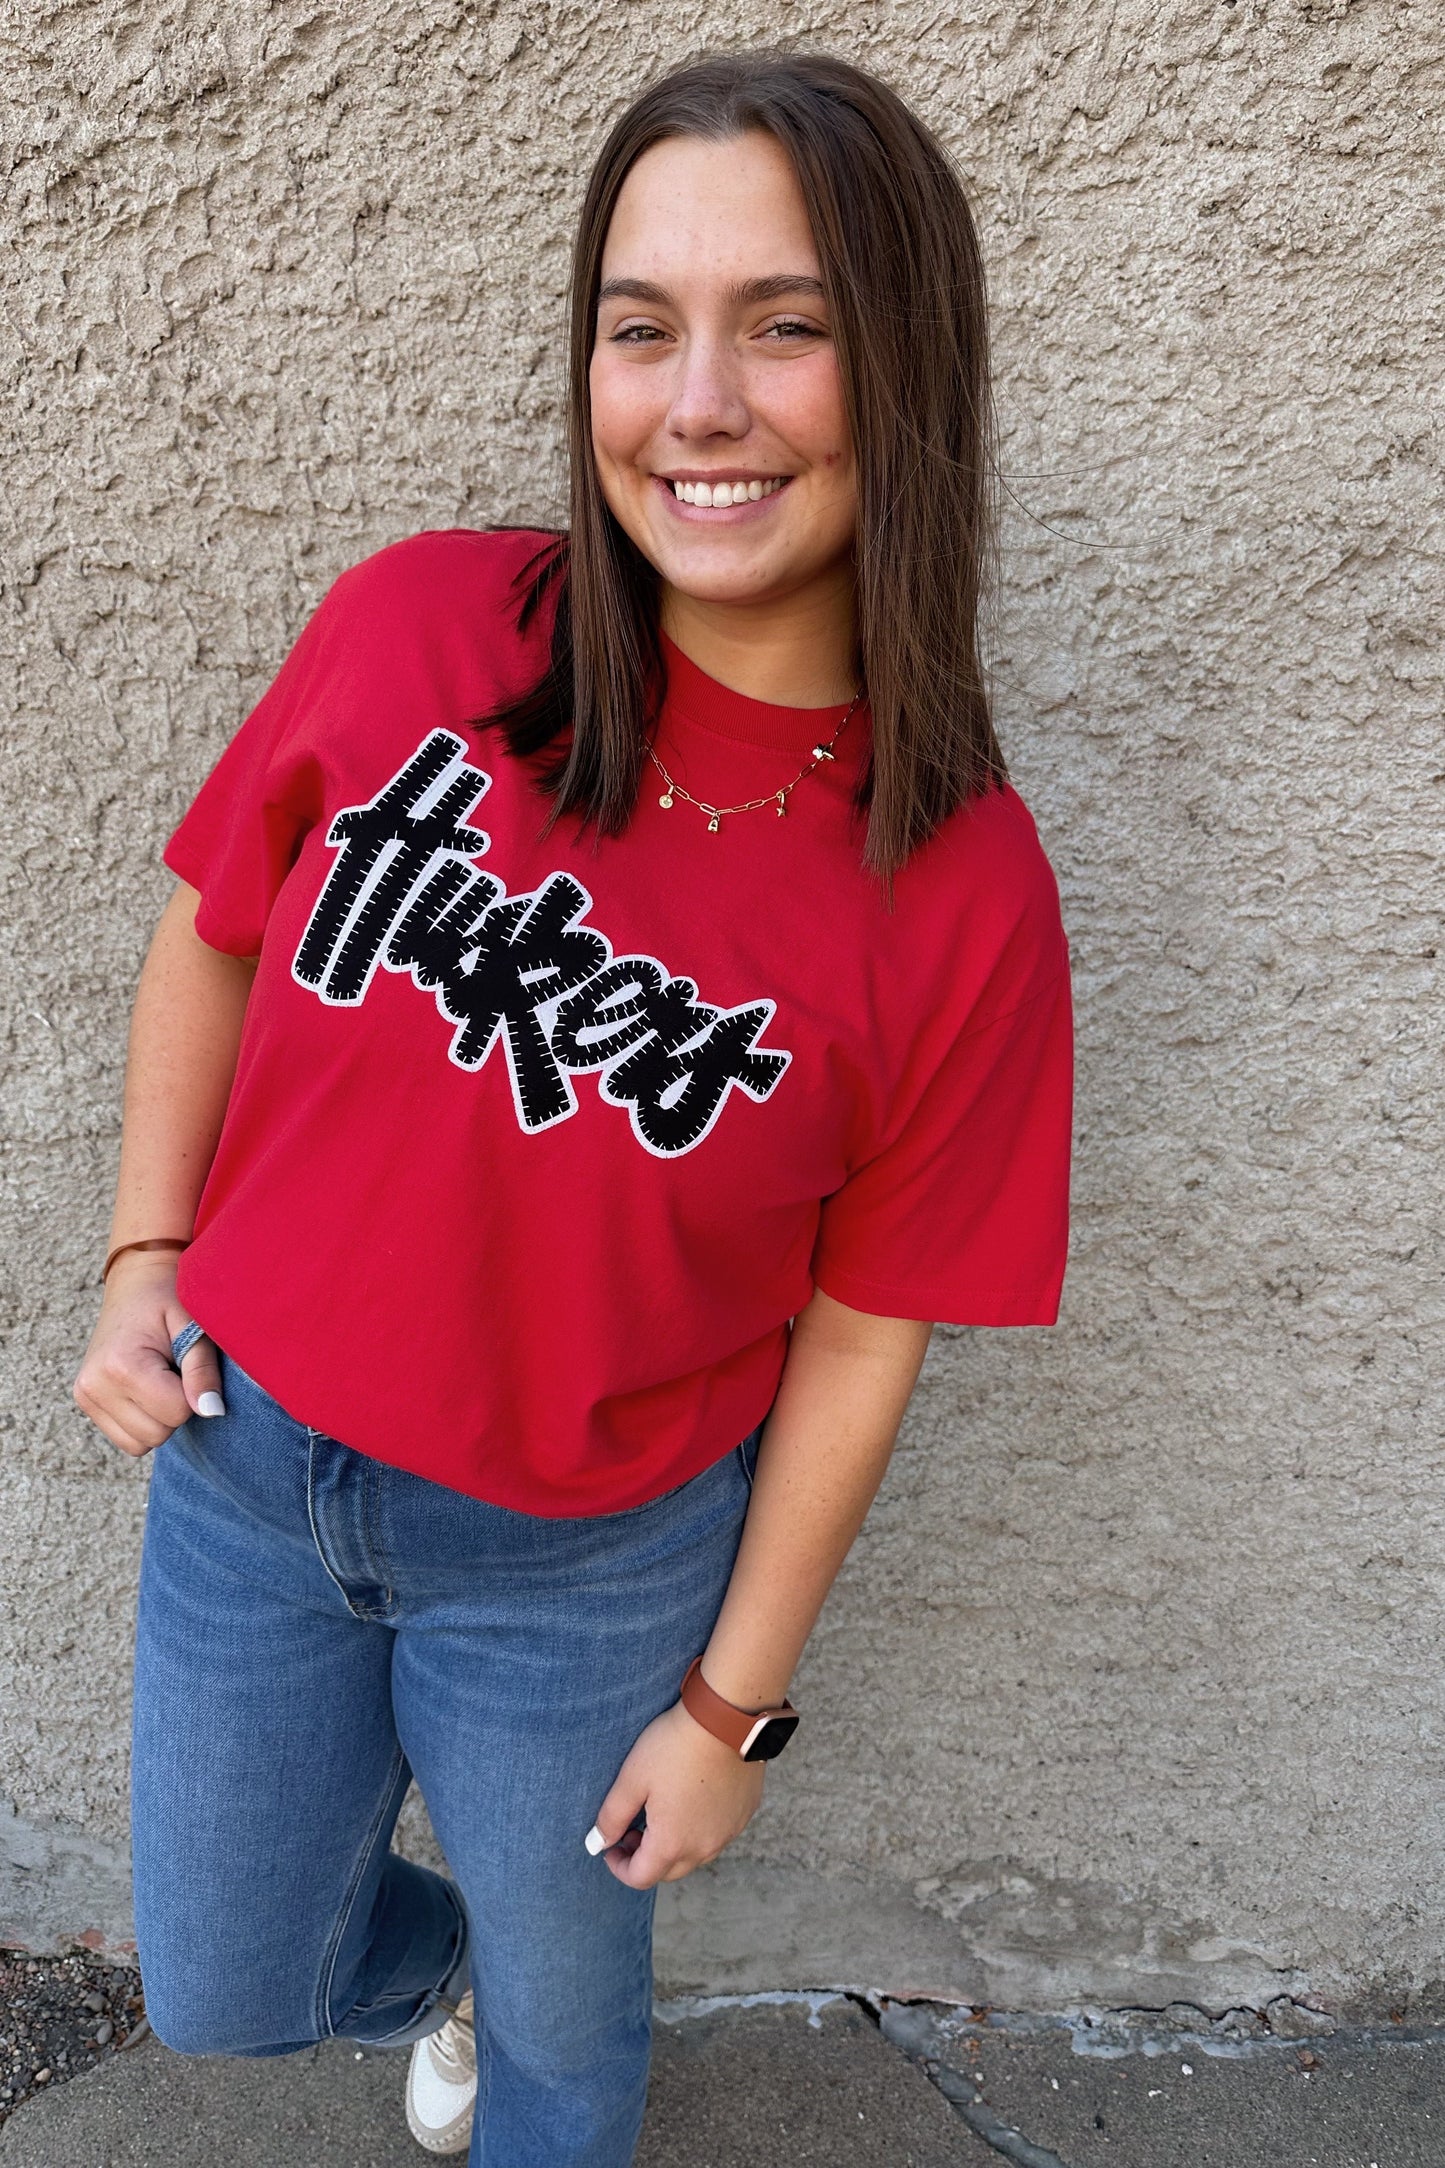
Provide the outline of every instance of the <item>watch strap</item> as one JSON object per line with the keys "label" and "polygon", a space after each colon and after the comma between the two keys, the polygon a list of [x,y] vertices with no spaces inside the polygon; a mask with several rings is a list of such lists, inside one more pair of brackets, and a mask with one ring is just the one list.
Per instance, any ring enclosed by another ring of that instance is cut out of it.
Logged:
{"label": "watch strap", "polygon": [[683,1705],[700,1725],[746,1758],[749,1748],[762,1728],[774,1717],[797,1718],[798,1713],[789,1701],[758,1711],[743,1711],[716,1693],[702,1675],[700,1655],[694,1658],[682,1682],[680,1697]]}

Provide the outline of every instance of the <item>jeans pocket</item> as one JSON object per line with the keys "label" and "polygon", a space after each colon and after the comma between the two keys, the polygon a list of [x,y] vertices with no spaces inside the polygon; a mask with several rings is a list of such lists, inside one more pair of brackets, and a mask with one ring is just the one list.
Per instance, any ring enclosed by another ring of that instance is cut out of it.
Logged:
{"label": "jeans pocket", "polygon": [[205,1328],[191,1319],[171,1341],[171,1354],[173,1362],[179,1366],[183,1357],[197,1340],[204,1335]]}
{"label": "jeans pocket", "polygon": [[171,1357],[178,1369],[184,1356],[200,1337],[211,1337],[221,1375],[223,1391],[232,1379],[239,1378],[259,1393],[264,1394],[264,1390],[214,1338],[208,1335],[204,1326],[193,1320],[187,1323],[171,1341]]}

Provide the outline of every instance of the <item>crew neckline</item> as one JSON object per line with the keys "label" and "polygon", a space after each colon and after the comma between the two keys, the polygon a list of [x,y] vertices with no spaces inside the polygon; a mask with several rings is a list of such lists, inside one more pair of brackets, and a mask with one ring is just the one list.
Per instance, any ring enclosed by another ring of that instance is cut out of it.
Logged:
{"label": "crew neckline", "polygon": [[[701,670],[667,634],[658,630],[667,676],[665,712],[720,736],[761,748],[807,754],[836,729],[848,711],[850,701],[823,707],[797,707],[763,701],[733,690]],[[861,703],[833,752],[841,756],[848,741],[863,738],[868,712],[866,700]]]}

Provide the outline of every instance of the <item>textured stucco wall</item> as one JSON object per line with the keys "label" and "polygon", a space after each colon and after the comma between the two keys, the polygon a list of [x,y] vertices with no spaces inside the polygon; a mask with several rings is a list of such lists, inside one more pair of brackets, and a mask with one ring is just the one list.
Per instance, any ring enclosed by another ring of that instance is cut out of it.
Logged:
{"label": "textured stucco wall", "polygon": [[1440,563],[1437,153],[1445,96],[1438,14],[1394,0],[987,0],[979,6],[487,6],[42,0],[3,34],[7,377],[20,381],[4,503],[5,875],[3,1658],[0,1722],[0,1939],[124,1938],[128,1631],[146,1477],[82,1423],[67,1392],[92,1316],[115,1162],[125,1014],[151,922],[170,886],[158,846],[331,576],[382,543],[428,525],[547,518],[557,509],[559,327],[569,225],[589,151],[615,107],[662,56],[783,31],[881,67],[940,129],[971,178],[992,266],[1011,515],[999,636],[1001,729],[1062,879],[1080,1002],[1077,1228],[1062,1325],[1052,1334],[937,1333],[891,1472],[795,1682],[811,1721],[745,1838],[714,1868],[663,1894],[663,1974],[712,1988],[851,1980],[1037,2004],[1325,1997],[1352,2009],[1425,2008],[1445,1937],[1440,1178],[1429,1116],[1439,1076],[1438,664],[1425,619]]}

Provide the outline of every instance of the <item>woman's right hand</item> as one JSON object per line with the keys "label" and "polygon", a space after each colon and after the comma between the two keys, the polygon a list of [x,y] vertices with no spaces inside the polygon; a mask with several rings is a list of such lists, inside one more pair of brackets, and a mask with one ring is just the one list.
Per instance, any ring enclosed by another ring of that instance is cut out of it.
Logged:
{"label": "woman's right hand", "polygon": [[171,1342],[191,1318],[176,1296],[177,1259],[174,1254],[130,1251],[117,1258],[106,1281],[101,1310],[72,1390],[75,1402],[117,1448],[136,1459],[157,1447],[194,1413],[206,1416],[224,1413],[219,1364],[214,1343],[202,1334],[183,1355],[179,1376],[171,1358]]}

